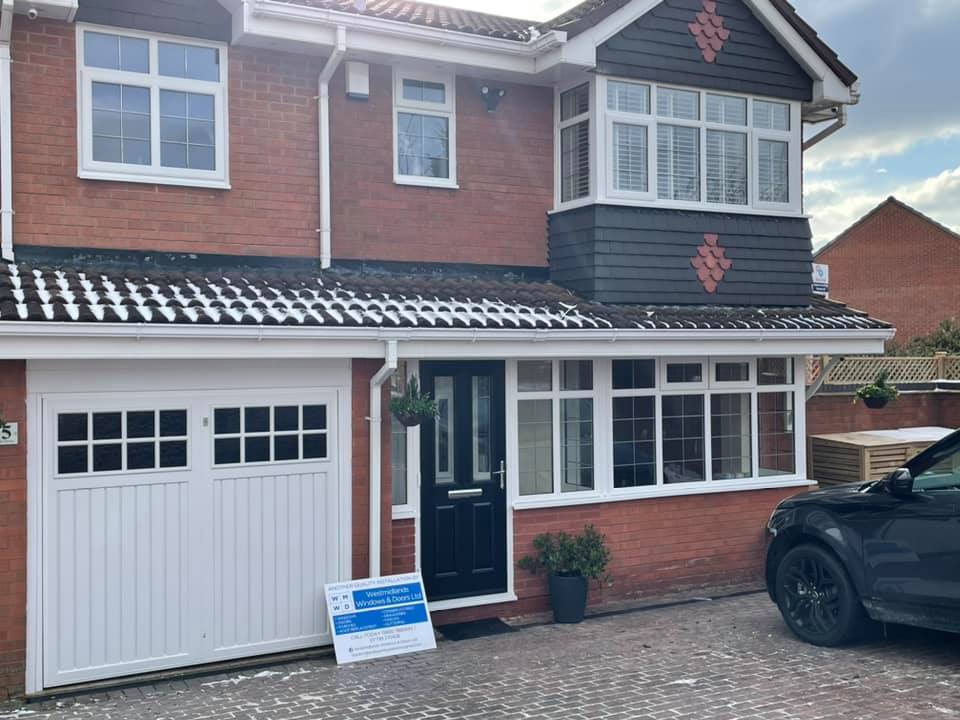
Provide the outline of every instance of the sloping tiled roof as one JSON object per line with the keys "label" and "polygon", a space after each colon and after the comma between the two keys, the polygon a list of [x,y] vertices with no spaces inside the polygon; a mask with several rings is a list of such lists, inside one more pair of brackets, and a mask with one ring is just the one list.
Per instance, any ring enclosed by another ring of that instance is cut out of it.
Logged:
{"label": "sloping tiled roof", "polygon": [[807,307],[775,308],[720,306],[640,306],[606,305],[588,302],[551,283],[469,277],[369,274],[350,271],[325,271],[321,274],[292,271],[211,270],[183,271],[81,267],[72,268],[0,263],[0,321],[46,321],[72,323],[124,323],[317,326],[336,327],[526,329],[678,329],[683,330],[882,329],[890,326],[843,305],[814,297]]}
{"label": "sloping tiled roof", "polygon": [[[368,16],[465,33],[525,42],[531,40],[533,28],[539,33],[561,29],[571,38],[592,27],[630,2],[632,0],[586,0],[546,22],[541,23],[510,17],[449,7],[417,0],[367,0],[361,11],[356,0],[286,0],[293,4]],[[857,81],[857,76],[841,61],[839,57],[799,15],[789,0],[770,0],[787,21],[811,46],[824,61],[848,86]]]}
{"label": "sloping tiled roof", "polygon": [[530,29],[537,26],[538,22],[449,7],[423,2],[407,0],[367,0],[363,11],[359,10],[357,0],[286,0],[293,4],[368,16],[426,26],[435,28],[518,41],[530,40]]}

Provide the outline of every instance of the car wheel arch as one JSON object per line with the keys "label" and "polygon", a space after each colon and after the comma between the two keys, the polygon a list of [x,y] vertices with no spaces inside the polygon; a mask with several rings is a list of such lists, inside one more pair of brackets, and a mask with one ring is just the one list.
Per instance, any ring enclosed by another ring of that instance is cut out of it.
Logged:
{"label": "car wheel arch", "polygon": [[806,544],[816,545],[831,553],[840,563],[846,571],[859,595],[863,597],[864,587],[864,579],[862,569],[856,563],[856,553],[845,543],[836,539],[833,535],[821,531],[817,528],[795,526],[780,532],[768,548],[765,577],[767,589],[772,599],[776,602],[775,583],[777,568],[780,561],[790,550],[799,545]]}

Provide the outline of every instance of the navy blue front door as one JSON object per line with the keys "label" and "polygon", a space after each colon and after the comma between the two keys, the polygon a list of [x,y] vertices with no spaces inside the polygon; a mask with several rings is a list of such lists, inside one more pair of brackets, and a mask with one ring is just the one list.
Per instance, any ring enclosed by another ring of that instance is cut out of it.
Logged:
{"label": "navy blue front door", "polygon": [[423,575],[429,599],[437,600],[505,592],[507,588],[504,384],[504,364],[500,362],[438,362],[421,364],[421,385],[438,403],[439,415],[421,426],[421,498]]}

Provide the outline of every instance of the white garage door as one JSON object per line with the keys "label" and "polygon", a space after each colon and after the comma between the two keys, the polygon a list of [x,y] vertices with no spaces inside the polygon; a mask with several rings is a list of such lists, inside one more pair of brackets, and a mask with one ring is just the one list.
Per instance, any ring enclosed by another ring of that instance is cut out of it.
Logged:
{"label": "white garage door", "polygon": [[43,400],[43,685],[48,687],[317,645],[330,641],[321,588],[339,577],[336,391],[242,391],[221,395],[206,393],[114,393],[91,396],[52,396]]}

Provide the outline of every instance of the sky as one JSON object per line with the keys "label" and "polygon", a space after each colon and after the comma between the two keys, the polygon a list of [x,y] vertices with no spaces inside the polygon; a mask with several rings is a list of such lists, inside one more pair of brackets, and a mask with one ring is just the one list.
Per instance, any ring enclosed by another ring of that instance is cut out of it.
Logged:
{"label": "sky", "polygon": [[[860,77],[862,97],[859,104],[849,109],[849,125],[805,154],[805,210],[811,217],[815,246],[829,241],[891,194],[960,233],[960,81],[957,76],[960,11],[960,0],[791,0],[800,13]],[[577,0],[439,0],[442,4],[537,20],[547,19],[577,4]]]}

